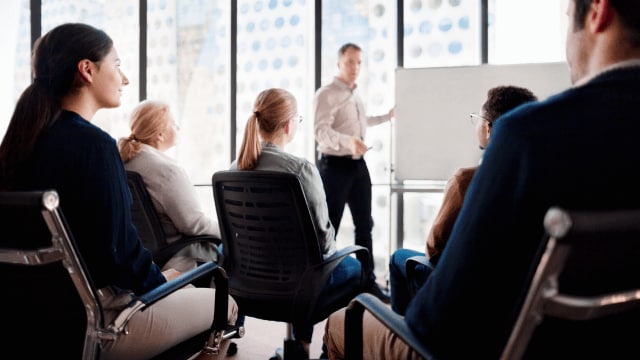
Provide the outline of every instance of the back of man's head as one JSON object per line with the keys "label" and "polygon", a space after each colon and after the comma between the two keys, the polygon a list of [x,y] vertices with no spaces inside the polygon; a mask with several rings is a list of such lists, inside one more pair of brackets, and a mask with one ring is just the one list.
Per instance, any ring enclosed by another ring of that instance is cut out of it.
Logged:
{"label": "back of man's head", "polygon": [[525,103],[537,100],[537,97],[529,90],[525,88],[514,86],[497,86],[489,90],[487,94],[487,99],[483,105],[484,117],[491,123],[492,123],[503,114]]}
{"label": "back of man's head", "polygon": [[[627,39],[633,46],[640,47],[640,1],[636,0],[610,0],[610,3],[616,12],[622,24],[626,30],[625,35]],[[582,29],[584,27],[586,16],[592,3],[595,0],[572,0],[575,4],[574,21],[575,27],[574,31]]]}

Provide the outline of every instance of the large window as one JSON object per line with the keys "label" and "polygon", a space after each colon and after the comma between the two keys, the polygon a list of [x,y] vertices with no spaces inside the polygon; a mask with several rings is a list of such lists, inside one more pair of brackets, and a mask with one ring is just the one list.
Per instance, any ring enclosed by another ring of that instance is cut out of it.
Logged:
{"label": "large window", "polygon": [[314,58],[313,53],[313,24],[314,14],[313,1],[300,0],[266,1],[238,1],[237,62],[237,118],[236,130],[237,148],[241,144],[246,123],[253,110],[253,103],[259,92],[265,89],[274,87],[287,89],[296,97],[299,113],[306,119],[302,123],[292,143],[288,145],[287,151],[303,157],[312,158],[314,140],[312,134],[313,123],[310,108],[313,85]]}
{"label": "large window", "polygon": [[31,57],[30,32],[30,9],[28,0],[19,1],[4,1],[0,3],[0,12],[5,16],[0,23],[0,30],[2,34],[0,38],[0,45],[4,51],[0,59],[0,67],[4,70],[0,82],[0,134],[4,134],[18,98],[31,81],[31,67],[30,63]]}
{"label": "large window", "polygon": [[128,135],[128,112],[138,103],[139,76],[138,57],[139,51],[139,34],[130,30],[138,28],[139,12],[138,3],[125,0],[113,0],[108,2],[92,0],[42,0],[42,30],[43,34],[58,25],[68,22],[83,22],[104,30],[113,40],[121,60],[121,68],[130,81],[129,85],[124,88],[121,107],[114,109],[108,109],[100,110],[92,120],[95,124],[115,137]]}
{"label": "large window", "polygon": [[[148,2],[147,17],[147,98],[166,101],[170,103],[180,128],[177,146],[172,151],[180,164],[184,166],[196,184],[209,185],[214,171],[228,168],[230,155],[228,143],[230,136],[230,58],[229,54],[230,40],[230,10],[228,1],[169,0],[152,0]],[[213,199],[207,197],[205,202],[210,203]]]}
{"label": "large window", "polygon": [[568,0],[489,0],[489,22],[488,33],[489,63],[499,64],[518,63],[554,62],[565,62],[565,47],[567,20],[566,11]]}
{"label": "large window", "polygon": [[[95,123],[116,138],[128,135],[128,115],[140,99],[140,89],[149,98],[169,101],[181,128],[178,145],[169,152],[186,168],[200,193],[203,205],[213,210],[210,183],[212,172],[227,168],[236,151],[231,149],[232,137],[238,147],[257,93],[268,87],[284,87],[296,96],[300,112],[305,119],[296,138],[287,150],[313,161],[315,156],[312,103],[317,79],[324,85],[336,75],[337,49],[346,42],[356,43],[363,48],[363,66],[357,83],[368,114],[385,114],[395,103],[395,75],[398,55],[402,50],[404,67],[460,66],[479,65],[482,60],[482,48],[488,48],[488,63],[510,63],[564,61],[567,0],[488,0],[488,9],[483,9],[481,0],[402,0],[403,12],[398,15],[396,0],[321,0],[321,15],[315,13],[316,0],[149,0],[145,1],[115,0],[41,0],[42,33],[61,23],[71,21],[85,22],[103,29],[113,38],[122,61],[122,68],[132,83],[125,88],[121,108],[101,110],[94,119]],[[0,85],[0,132],[4,132],[18,97],[30,82],[31,33],[31,0],[0,1],[0,11],[7,15],[0,25],[3,35],[0,40],[5,53],[0,60],[5,70]],[[392,158],[394,121],[368,128],[365,142],[374,148],[366,155],[373,182],[374,252],[378,270],[386,270],[386,257],[394,248],[396,216],[390,189],[394,182]],[[441,202],[440,193],[411,193],[404,198],[404,232],[402,245],[422,250],[427,233]],[[339,247],[353,243],[353,225],[347,208],[338,237]],[[140,3],[146,6],[146,28],[140,26]],[[146,45],[146,61],[140,70],[140,44]],[[320,52],[316,54],[316,22],[320,24]],[[488,28],[482,29],[481,13],[488,13]],[[397,34],[397,17],[402,17],[403,33]],[[488,44],[482,44],[482,30],[488,33]],[[320,74],[315,73],[317,62]]]}
{"label": "large window", "polygon": [[476,0],[423,1],[417,0],[405,1],[404,10],[404,67],[412,68],[419,67],[475,65],[481,62],[480,43],[481,24],[480,19],[480,1]]}

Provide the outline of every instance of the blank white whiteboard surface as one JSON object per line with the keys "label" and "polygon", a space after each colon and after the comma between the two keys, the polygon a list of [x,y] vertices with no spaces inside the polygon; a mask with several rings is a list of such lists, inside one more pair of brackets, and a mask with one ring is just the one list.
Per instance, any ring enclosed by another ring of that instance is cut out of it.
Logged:
{"label": "blank white whiteboard surface", "polygon": [[511,85],[529,88],[541,100],[571,87],[569,71],[567,63],[552,63],[505,65],[486,65],[455,67],[408,69],[400,68],[396,69],[396,106],[394,140],[394,168],[396,180],[447,180],[457,168],[477,165],[483,152],[479,149],[474,126],[470,123],[469,113],[478,112],[486,99],[487,91],[494,86]]}

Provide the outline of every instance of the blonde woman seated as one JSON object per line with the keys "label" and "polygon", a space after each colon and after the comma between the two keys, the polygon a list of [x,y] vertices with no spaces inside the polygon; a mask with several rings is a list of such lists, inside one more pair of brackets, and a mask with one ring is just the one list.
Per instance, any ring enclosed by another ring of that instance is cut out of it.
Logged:
{"label": "blonde woman seated", "polygon": [[[238,159],[231,164],[231,169],[279,171],[298,174],[315,226],[323,255],[326,259],[337,251],[334,230],[330,221],[323,184],[316,166],[307,160],[295,156],[284,151],[285,146],[292,141],[297,131],[300,118],[296,100],[291,93],[283,89],[272,88],[262,91],[257,97],[254,104],[254,110],[247,123]],[[332,273],[321,293],[320,298],[356,278],[360,278],[361,268],[359,261],[349,256],[341,261]],[[308,358],[309,346],[312,338],[313,324],[294,324],[293,331],[296,342],[297,358]],[[239,315],[239,322],[244,319]]]}
{"label": "blonde woman seated", "polygon": [[[168,104],[160,101],[145,100],[134,109],[130,118],[131,136],[118,140],[118,148],[126,170],[138,172],[142,177],[161,220],[164,232],[168,242],[173,242],[184,236],[209,235],[220,236],[217,220],[205,213],[197,198],[193,184],[185,170],[172,158],[163,152],[175,146],[178,128]],[[217,260],[217,249],[213,243],[195,243],[178,251],[163,268],[175,268],[181,271],[186,271],[196,266],[200,262]]]}

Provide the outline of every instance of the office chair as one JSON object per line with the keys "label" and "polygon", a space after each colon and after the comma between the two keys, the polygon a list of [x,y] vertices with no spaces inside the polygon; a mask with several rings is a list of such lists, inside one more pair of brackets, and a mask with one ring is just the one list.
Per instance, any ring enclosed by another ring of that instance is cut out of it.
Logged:
{"label": "office chair", "polygon": [[2,234],[0,241],[0,270],[3,280],[2,310],[3,314],[3,324],[8,329],[3,336],[3,352],[15,354],[19,357],[34,358],[43,357],[91,360],[99,357],[102,342],[115,339],[127,332],[127,322],[139,311],[143,311],[152,304],[197,279],[206,276],[213,276],[216,285],[215,312],[211,330],[200,334],[168,350],[153,359],[187,359],[199,353],[218,353],[221,340],[242,335],[235,329],[227,329],[228,284],[226,272],[214,262],[206,263],[140,296],[136,297],[108,323],[103,313],[103,305],[76,245],[69,227],[59,206],[60,199],[54,190],[24,192],[0,192],[0,227]]}
{"label": "office chair", "polygon": [[175,242],[168,242],[159,216],[144,182],[140,174],[134,171],[126,171],[128,183],[131,193],[133,201],[132,208],[132,220],[136,227],[143,243],[153,254],[155,262],[162,267],[167,263],[172,256],[185,247],[198,242],[211,243],[217,247],[222,241],[214,235],[184,236]]}
{"label": "office chair", "polygon": [[[434,270],[434,266],[429,260],[426,256],[420,255],[416,255],[409,258],[405,260],[405,270],[407,279],[415,279],[420,278],[420,283],[424,283],[425,279],[425,273],[429,274]],[[409,298],[413,298],[419,289],[416,284],[416,281],[409,280],[407,281]]]}
{"label": "office chair", "polygon": [[334,292],[331,297],[322,298],[318,296],[331,273],[341,260],[347,256],[361,252],[366,255],[367,248],[353,245],[340,250],[328,259],[323,259],[310,211],[299,178],[294,174],[281,172],[231,170],[217,172],[212,176],[213,194],[221,231],[224,256],[223,266],[229,275],[229,290],[244,315],[262,319],[287,323],[287,332],[284,341],[284,347],[277,349],[274,358],[283,359],[290,358],[295,343],[292,336],[292,327],[295,322],[316,323],[325,319],[332,312],[347,305],[354,296],[365,289],[371,264],[364,264],[361,278],[356,282]]}
{"label": "office chair", "polygon": [[[640,319],[640,270],[638,266],[640,255],[640,210],[578,211],[568,211],[553,207],[548,210],[544,219],[545,235],[542,250],[529,284],[525,284],[526,294],[501,357],[502,360],[524,359],[569,358],[584,359],[623,358],[638,352],[636,344],[640,331],[637,326]],[[403,318],[369,294],[360,294],[349,304],[345,317],[345,350],[347,359],[362,359],[362,313],[367,310],[425,359],[435,359],[432,353],[407,325]]]}

